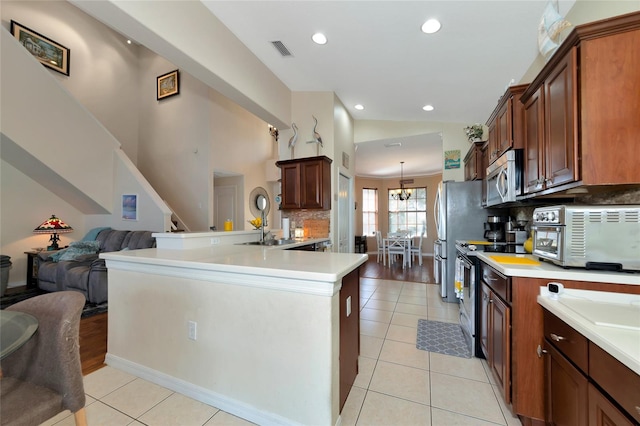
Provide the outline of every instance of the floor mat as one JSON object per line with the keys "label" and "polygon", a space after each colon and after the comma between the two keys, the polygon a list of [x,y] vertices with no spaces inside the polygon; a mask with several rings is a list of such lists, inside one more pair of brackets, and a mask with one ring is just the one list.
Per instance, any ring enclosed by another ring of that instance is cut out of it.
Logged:
{"label": "floor mat", "polygon": [[465,339],[460,325],[456,323],[449,323],[419,319],[417,331],[417,341],[416,345],[417,349],[465,358],[470,358],[471,355]]}

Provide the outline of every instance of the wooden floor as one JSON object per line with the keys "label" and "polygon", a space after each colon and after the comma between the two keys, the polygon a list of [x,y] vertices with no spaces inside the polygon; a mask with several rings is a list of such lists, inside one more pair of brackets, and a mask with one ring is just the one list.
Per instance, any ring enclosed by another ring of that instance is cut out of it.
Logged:
{"label": "wooden floor", "polygon": [[381,259],[380,264],[376,260],[378,255],[369,253],[369,258],[365,265],[361,268],[361,277],[366,278],[371,278],[391,280],[428,283],[435,283],[433,271],[433,256],[423,257],[423,264],[421,267],[417,261],[409,268],[403,268],[399,261],[390,266],[384,266]]}
{"label": "wooden floor", "polygon": [[[83,375],[86,375],[104,366],[104,361],[107,349],[107,326],[108,312],[81,319],[80,327],[80,351]],[[401,265],[397,263],[390,267],[376,262],[376,254],[369,254],[369,259],[361,269],[361,277],[392,280],[427,283],[434,283],[433,268],[433,257],[424,257],[422,267],[416,262],[412,267],[403,269]]]}
{"label": "wooden floor", "polygon": [[80,344],[80,353],[83,375],[86,375],[104,366],[104,362],[107,349],[107,325],[108,313],[101,313],[90,317],[81,319],[79,336]]}

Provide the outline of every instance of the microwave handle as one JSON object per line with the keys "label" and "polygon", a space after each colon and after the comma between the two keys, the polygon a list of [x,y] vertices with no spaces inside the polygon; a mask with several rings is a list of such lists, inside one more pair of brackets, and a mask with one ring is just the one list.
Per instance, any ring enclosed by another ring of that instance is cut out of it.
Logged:
{"label": "microwave handle", "polygon": [[505,202],[506,196],[508,192],[508,188],[506,187],[507,173],[505,169],[501,169],[496,179],[496,186],[498,193],[500,196],[503,202]]}

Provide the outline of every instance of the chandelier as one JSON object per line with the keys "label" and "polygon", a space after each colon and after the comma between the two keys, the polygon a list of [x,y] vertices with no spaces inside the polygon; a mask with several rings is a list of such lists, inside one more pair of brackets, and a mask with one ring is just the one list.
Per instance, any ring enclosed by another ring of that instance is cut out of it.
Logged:
{"label": "chandelier", "polygon": [[404,188],[403,167],[404,161],[401,161],[401,171],[400,188],[391,191],[391,195],[393,199],[403,201],[407,200],[411,197],[412,193],[412,188],[406,189]]}

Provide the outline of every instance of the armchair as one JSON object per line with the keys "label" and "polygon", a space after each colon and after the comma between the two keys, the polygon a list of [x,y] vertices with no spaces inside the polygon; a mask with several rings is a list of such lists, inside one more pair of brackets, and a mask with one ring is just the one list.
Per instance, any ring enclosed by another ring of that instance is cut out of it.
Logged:
{"label": "armchair", "polygon": [[86,300],[80,293],[67,291],[37,296],[15,304],[5,309],[29,313],[38,319],[38,330],[30,340],[1,362],[2,378],[0,382],[0,416],[3,424],[38,425],[55,415],[67,409],[74,413],[76,425],[86,425],[85,397],[79,350],[79,321]]}

